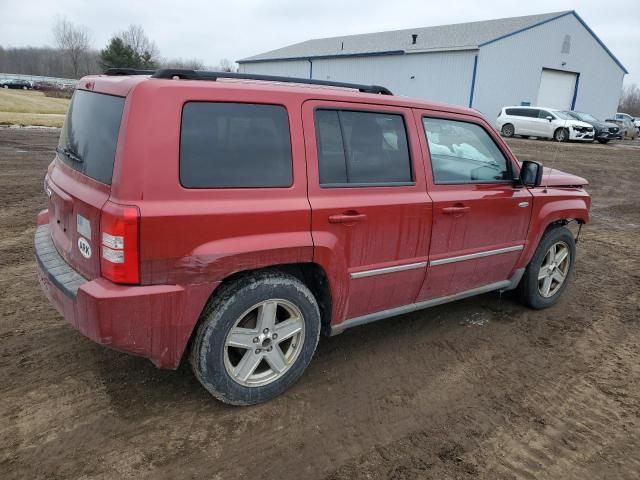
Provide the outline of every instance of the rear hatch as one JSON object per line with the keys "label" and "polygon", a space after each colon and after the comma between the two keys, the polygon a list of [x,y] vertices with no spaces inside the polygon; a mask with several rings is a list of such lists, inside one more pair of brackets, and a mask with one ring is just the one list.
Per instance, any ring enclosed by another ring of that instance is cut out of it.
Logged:
{"label": "rear hatch", "polygon": [[87,279],[93,279],[100,276],[100,222],[101,210],[109,198],[116,151],[125,98],[117,96],[83,90],[77,90],[74,94],[62,129],[54,160],[45,179],[45,189],[49,199],[49,216],[51,235],[57,250],[74,269]]}

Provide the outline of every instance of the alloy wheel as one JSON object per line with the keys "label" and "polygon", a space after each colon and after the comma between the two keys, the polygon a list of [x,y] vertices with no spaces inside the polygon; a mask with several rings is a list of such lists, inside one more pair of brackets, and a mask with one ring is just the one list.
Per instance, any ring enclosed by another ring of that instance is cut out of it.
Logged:
{"label": "alloy wheel", "polygon": [[305,328],[304,318],[299,308],[289,301],[281,299],[269,299],[253,306],[243,313],[228,333],[224,348],[224,362],[227,373],[239,384],[249,387],[257,387],[266,385],[282,377],[295,362],[300,353],[304,342]]}
{"label": "alloy wheel", "polygon": [[540,294],[545,298],[553,297],[560,289],[565,282],[568,275],[571,261],[569,246],[564,242],[557,242],[551,246],[545,255],[538,276],[538,289]]}

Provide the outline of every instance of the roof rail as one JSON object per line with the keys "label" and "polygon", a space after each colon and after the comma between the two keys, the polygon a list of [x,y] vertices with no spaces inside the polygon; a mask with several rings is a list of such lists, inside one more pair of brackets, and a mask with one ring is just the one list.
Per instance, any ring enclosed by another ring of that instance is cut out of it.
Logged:
{"label": "roof rail", "polygon": [[[354,89],[364,93],[368,93],[388,95],[393,95],[391,91],[385,87],[374,85],[368,85],[301,78],[266,75],[226,72],[200,71],[184,69],[162,69],[152,72],[151,78],[166,79],[176,78],[194,80],[204,80],[215,81],[220,78],[252,80],[317,85]],[[134,74],[149,74],[148,71],[135,71],[147,73],[131,73]],[[126,69],[116,69],[119,70],[128,70]]]}
{"label": "roof rail", "polygon": [[148,70],[129,68],[108,68],[104,73],[105,75],[112,76],[140,75],[150,75],[154,74],[155,70]]}

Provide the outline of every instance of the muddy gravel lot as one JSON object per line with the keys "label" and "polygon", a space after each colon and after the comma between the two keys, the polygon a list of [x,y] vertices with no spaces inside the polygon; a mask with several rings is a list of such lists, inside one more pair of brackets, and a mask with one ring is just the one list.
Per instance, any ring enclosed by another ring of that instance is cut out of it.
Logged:
{"label": "muddy gravel lot", "polygon": [[568,479],[640,479],[640,142],[580,145],[517,139],[509,142],[520,159],[535,159],[588,178],[593,199],[592,221],[580,237],[576,274],[558,305],[542,312],[522,308],[510,295],[490,294],[357,328],[321,343],[308,371],[290,391],[267,404],[248,408],[228,407],[210,398],[184,364],[178,371],[159,371],[148,361],[105,349],[80,336],[57,314],[40,291],[34,271],[33,247],[34,217],[45,204],[42,181],[59,133],[54,130],[0,129],[0,477],[4,479],[184,478],[345,479]]}

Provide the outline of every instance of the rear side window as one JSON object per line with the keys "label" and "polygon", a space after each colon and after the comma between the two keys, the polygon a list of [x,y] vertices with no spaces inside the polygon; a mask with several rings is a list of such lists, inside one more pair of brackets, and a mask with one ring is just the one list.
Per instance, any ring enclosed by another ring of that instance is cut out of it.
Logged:
{"label": "rear side window", "polygon": [[459,121],[423,117],[423,123],[428,142],[434,180],[435,184],[493,183],[512,179],[510,164],[485,130],[477,124]]}
{"label": "rear side window", "polygon": [[62,161],[74,169],[102,183],[111,184],[116,150],[120,125],[124,106],[125,98],[82,90],[75,90],[61,133],[57,150],[58,154]]}
{"label": "rear side window", "polygon": [[286,110],[283,106],[235,103],[189,102],[183,107],[180,148],[180,180],[182,185],[188,188],[216,188],[287,187],[292,185],[292,159],[288,117]]}
{"label": "rear side window", "polygon": [[403,115],[394,114],[319,109],[315,112],[320,184],[326,186],[404,185],[412,182],[411,161],[409,153],[406,130]]}

